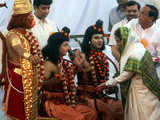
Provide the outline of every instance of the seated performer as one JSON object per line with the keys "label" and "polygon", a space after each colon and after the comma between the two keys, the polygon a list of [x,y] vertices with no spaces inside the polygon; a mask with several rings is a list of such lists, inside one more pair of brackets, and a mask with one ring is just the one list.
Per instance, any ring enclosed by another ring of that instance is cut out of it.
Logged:
{"label": "seated performer", "polygon": [[[45,67],[45,78],[49,81],[44,82],[44,84],[42,88],[42,96],[46,96],[41,98],[40,112],[42,116],[54,117],[61,120],[96,120],[97,118],[96,110],[90,108],[86,105],[81,105],[77,95],[76,94],[76,87],[74,83],[74,78],[76,73],[82,69],[88,71],[90,67],[88,63],[85,58],[85,55],[83,54],[78,50],[75,51],[74,56],[72,61],[69,61],[63,58],[70,49],[69,42],[69,34],[70,30],[66,27],[64,27],[61,32],[57,32],[51,35],[48,40],[48,44],[44,47],[42,51],[43,55],[46,60]],[[41,111],[41,107],[44,107],[45,111]]]}
{"label": "seated performer", "polygon": [[125,27],[119,27],[115,32],[115,38],[117,43],[117,47],[119,51],[121,56],[119,60],[120,66],[120,72],[119,76],[116,77],[107,81],[99,86],[99,87],[110,86],[114,86],[118,83],[122,84],[121,85],[121,92],[123,104],[125,108],[125,120],[159,120],[160,118],[160,87],[160,83],[158,79],[155,67],[150,54],[139,41],[139,40],[136,34],[132,31]]}
{"label": "seated performer", "polygon": [[[81,98],[85,99],[92,108],[96,108],[96,109],[99,114],[98,118],[104,120],[123,120],[123,111],[121,101],[117,100],[114,100],[110,98],[102,91],[97,92],[95,88],[100,84],[103,83],[109,79],[109,65],[107,56],[103,53],[103,51],[105,48],[103,37],[104,37],[103,27],[102,26],[103,22],[100,20],[98,20],[95,25],[89,26],[86,31],[85,34],[81,47],[83,53],[84,52],[89,63],[90,63],[91,69],[89,72],[85,72],[83,71],[78,73],[78,81],[79,93],[81,96]],[[108,92],[114,92],[109,90]],[[108,90],[104,91],[107,92],[107,91]]]}

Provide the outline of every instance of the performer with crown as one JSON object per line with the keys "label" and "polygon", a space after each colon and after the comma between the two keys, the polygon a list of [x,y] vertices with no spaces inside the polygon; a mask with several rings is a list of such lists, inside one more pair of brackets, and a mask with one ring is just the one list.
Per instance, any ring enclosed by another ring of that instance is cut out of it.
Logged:
{"label": "performer with crown", "polygon": [[[36,104],[33,99],[34,94],[36,94],[36,91],[34,87],[35,83],[40,85],[43,78],[43,59],[39,45],[37,41],[31,32],[27,31],[27,29],[29,29],[33,27],[35,23],[32,14],[32,6],[29,0],[15,0],[14,5],[14,12],[8,25],[8,29],[9,31],[6,37],[5,45],[6,51],[5,55],[7,60],[2,62],[6,62],[5,79],[5,92],[3,100],[3,110],[5,110],[8,117],[12,119],[21,120],[35,120],[36,114],[34,114],[34,109]],[[36,81],[38,78],[39,82]]]}

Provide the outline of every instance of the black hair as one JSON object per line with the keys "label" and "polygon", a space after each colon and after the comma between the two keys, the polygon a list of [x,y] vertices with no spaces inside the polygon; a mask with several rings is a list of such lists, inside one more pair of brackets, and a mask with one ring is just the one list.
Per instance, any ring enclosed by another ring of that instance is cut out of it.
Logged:
{"label": "black hair", "polygon": [[42,52],[44,59],[49,59],[51,62],[56,63],[57,63],[60,56],[59,53],[59,49],[61,45],[64,41],[69,41],[70,38],[69,37],[70,29],[68,27],[64,27],[61,32],[57,32],[53,34],[49,37],[47,45],[42,49]]}
{"label": "black hair", "polygon": [[122,39],[121,32],[120,27],[117,29],[116,30],[114,33],[115,37],[116,35],[121,41]]}
{"label": "black hair", "polygon": [[128,7],[132,6],[137,5],[138,10],[140,10],[141,7],[139,3],[135,1],[129,1],[125,3],[124,8],[126,9]]}
{"label": "black hair", "polygon": [[154,22],[158,19],[159,13],[158,9],[154,6],[152,5],[146,4],[145,6],[150,8],[150,10],[148,14],[149,17],[154,17],[153,22]]}
{"label": "black hair", "polygon": [[39,7],[41,4],[46,5],[51,5],[52,4],[52,0],[34,0],[33,2],[33,6]]}
{"label": "black hair", "polygon": [[[84,54],[85,52],[86,57],[88,57],[89,49],[90,51],[90,46],[89,42],[91,42],[91,39],[93,35],[98,34],[103,34],[104,36],[103,27],[103,21],[99,20],[98,19],[95,25],[93,25],[89,26],[85,32],[82,44],[81,45],[81,49]],[[105,48],[104,42],[103,41],[103,45],[101,49],[102,50],[106,49]]]}

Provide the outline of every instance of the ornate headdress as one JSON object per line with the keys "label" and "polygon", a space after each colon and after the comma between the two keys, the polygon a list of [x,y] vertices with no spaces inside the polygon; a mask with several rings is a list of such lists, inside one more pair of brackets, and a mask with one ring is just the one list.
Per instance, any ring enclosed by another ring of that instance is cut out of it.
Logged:
{"label": "ornate headdress", "polygon": [[[89,49],[89,44],[93,35],[98,34],[103,34],[104,36],[103,25],[103,21],[101,20],[97,20],[95,25],[93,25],[89,26],[85,32],[83,41],[81,45],[81,48],[83,52],[87,55],[89,51],[90,47]],[[103,44],[102,51],[104,49],[104,45]]]}
{"label": "ornate headdress", "polygon": [[15,0],[13,9],[14,11],[13,15],[14,13],[14,15],[21,14],[25,14],[31,12],[32,12],[32,5],[30,0]]}
{"label": "ornate headdress", "polygon": [[53,39],[56,44],[61,44],[65,41],[69,41],[70,37],[69,32],[70,34],[70,29],[67,27],[63,27],[61,31],[60,32],[56,32],[50,35],[49,39],[48,40],[48,45],[51,41],[52,42]]}
{"label": "ornate headdress", "polygon": [[89,37],[90,41],[91,39],[91,37],[95,34],[104,34],[103,27],[103,21],[99,20],[97,20],[95,25],[92,25],[88,27],[85,33],[85,36]]}
{"label": "ornate headdress", "polygon": [[70,34],[70,29],[68,27],[64,27],[60,32],[56,32],[54,33],[49,37],[47,45],[42,49],[42,52],[45,59],[48,57],[53,63],[57,62],[59,55],[58,57],[59,53],[59,48],[64,41],[69,41],[70,39],[69,32]]}

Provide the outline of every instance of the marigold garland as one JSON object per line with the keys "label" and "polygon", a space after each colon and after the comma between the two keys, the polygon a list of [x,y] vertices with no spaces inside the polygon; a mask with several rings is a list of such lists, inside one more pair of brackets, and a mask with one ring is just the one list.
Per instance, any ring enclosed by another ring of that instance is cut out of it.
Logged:
{"label": "marigold garland", "polygon": [[63,67],[62,72],[63,74],[62,75],[58,74],[55,74],[55,77],[61,80],[63,80],[63,88],[64,92],[65,100],[68,105],[72,105],[74,107],[76,103],[76,88],[74,84],[74,78],[75,72],[77,67],[71,63],[67,61],[64,59],[60,59],[58,63],[58,64],[62,64]]}
{"label": "marigold garland", "polygon": [[89,62],[91,66],[91,72],[94,83],[95,86],[99,85],[99,84],[104,82],[108,80],[109,78],[109,68],[108,70],[109,64],[107,60],[107,56],[101,51],[94,50],[90,50],[89,57]]}
{"label": "marigold garland", "polygon": [[41,62],[36,65],[36,66],[38,73],[38,81],[39,79],[38,83],[38,87],[40,88],[44,79],[44,61],[40,47],[38,42],[32,32],[26,31],[28,30],[22,29],[24,30],[20,31],[25,36],[29,42],[31,49],[31,54],[34,55],[38,55],[40,57],[41,61]]}

